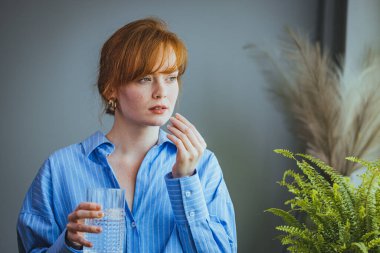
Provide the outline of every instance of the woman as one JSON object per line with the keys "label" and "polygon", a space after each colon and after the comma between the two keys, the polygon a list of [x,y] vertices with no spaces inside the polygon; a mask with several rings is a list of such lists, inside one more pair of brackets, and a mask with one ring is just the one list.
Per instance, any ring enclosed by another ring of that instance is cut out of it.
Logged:
{"label": "woman", "polygon": [[[98,204],[84,202],[86,189],[92,187],[126,188],[126,210],[127,252],[237,252],[234,210],[220,167],[214,154],[206,149],[206,143],[195,127],[184,117],[178,113],[171,117],[178,95],[181,77],[186,70],[187,52],[185,46],[177,36],[169,31],[161,20],[149,18],[135,21],[126,25],[114,33],[103,46],[101,53],[98,83],[99,92],[104,102],[106,112],[115,116],[112,129],[105,135],[99,131],[80,143],[69,146],[55,152],[45,161],[33,182],[25,198],[18,220],[18,235],[20,251],[33,252],[81,252],[82,246],[91,247],[91,242],[84,240],[84,233],[100,233],[99,227],[84,225],[84,219],[100,217],[103,215]],[[168,134],[159,128],[169,120]]]}

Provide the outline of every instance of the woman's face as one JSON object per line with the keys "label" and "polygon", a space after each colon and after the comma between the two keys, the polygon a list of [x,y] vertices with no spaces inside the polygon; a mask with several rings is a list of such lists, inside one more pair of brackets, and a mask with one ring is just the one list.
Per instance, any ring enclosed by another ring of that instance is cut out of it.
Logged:
{"label": "woman's face", "polygon": [[115,113],[115,120],[122,120],[130,124],[145,126],[162,126],[168,121],[173,112],[178,95],[179,89],[177,77],[178,75],[178,71],[168,74],[162,73],[169,67],[176,64],[176,54],[172,51],[169,55],[160,69],[156,73],[148,75],[139,80],[127,84],[119,88],[116,97],[118,101],[118,107]]}

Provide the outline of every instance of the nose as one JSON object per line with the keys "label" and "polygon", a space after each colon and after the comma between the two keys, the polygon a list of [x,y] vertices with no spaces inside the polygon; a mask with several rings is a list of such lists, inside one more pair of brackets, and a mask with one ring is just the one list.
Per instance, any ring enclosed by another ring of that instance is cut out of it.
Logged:
{"label": "nose", "polygon": [[167,94],[167,93],[164,80],[161,80],[161,78],[157,80],[156,81],[154,87],[155,87],[152,96],[153,94],[153,98],[157,99],[166,98]]}

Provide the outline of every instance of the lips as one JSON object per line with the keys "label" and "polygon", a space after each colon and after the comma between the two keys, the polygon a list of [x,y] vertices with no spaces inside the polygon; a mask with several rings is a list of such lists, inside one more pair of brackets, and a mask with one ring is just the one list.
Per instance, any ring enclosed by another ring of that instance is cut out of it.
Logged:
{"label": "lips", "polygon": [[161,115],[165,114],[168,110],[168,107],[164,105],[160,104],[161,105],[156,105],[151,107],[150,109],[149,107],[150,112],[152,112],[152,113],[157,115]]}
{"label": "lips", "polygon": [[168,109],[167,106],[163,105],[154,105],[156,106],[152,106],[152,107],[148,109],[151,110],[163,110]]}

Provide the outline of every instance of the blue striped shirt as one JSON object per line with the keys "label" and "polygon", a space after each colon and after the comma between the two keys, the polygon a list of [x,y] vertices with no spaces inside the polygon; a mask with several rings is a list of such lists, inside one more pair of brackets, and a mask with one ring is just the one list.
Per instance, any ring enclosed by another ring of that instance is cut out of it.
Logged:
{"label": "blue striped shirt", "polygon": [[[142,253],[163,252],[172,253],[187,252],[237,252],[235,217],[233,206],[221,170],[215,155],[207,149],[200,160],[193,176],[181,178],[172,178],[171,171],[176,159],[177,148],[167,137],[164,131],[160,130],[158,141],[147,153],[139,169],[136,180],[133,206],[131,211],[125,204],[126,218],[126,239],[125,252]],[[83,252],[69,247],[65,241],[66,225],[68,221],[68,216],[77,206],[81,202],[86,201],[86,189],[95,187],[120,188],[119,184],[113,171],[106,157],[113,152],[114,146],[102,132],[98,131],[82,142],[61,149],[55,152],[44,162],[27,193],[18,218],[17,231],[20,252]]]}

